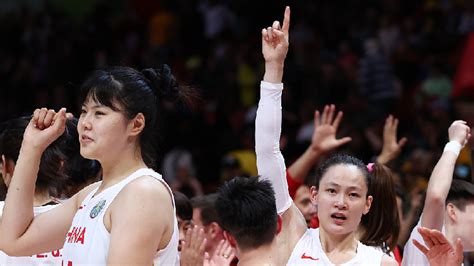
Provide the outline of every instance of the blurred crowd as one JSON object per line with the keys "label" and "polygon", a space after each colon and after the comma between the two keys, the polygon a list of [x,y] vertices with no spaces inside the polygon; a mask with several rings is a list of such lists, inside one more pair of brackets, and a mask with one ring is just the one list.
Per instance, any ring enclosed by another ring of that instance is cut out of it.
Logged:
{"label": "blurred crowd", "polygon": [[[142,68],[168,62],[180,81],[199,90],[203,101],[193,110],[164,102],[163,107],[166,113],[161,122],[164,134],[160,138],[160,158],[157,166],[173,187],[190,197],[213,192],[222,181],[237,175],[246,176],[256,175],[254,147],[254,123],[259,84],[263,74],[258,26],[262,27],[279,14],[286,2],[276,1],[270,9],[264,1],[194,0],[160,1],[123,1],[33,1],[6,1],[0,5],[0,34],[4,37],[0,45],[0,121],[29,114],[37,107],[45,106],[56,109],[65,106],[77,116],[80,107],[77,102],[78,86],[85,76],[94,69],[116,64]],[[288,165],[301,155],[311,141],[314,110],[321,110],[325,104],[334,104],[345,113],[339,132],[341,136],[350,136],[352,141],[339,149],[369,162],[382,150],[382,132],[385,119],[391,114],[400,119],[398,136],[408,140],[399,157],[391,163],[406,202],[405,209],[413,208],[415,196],[424,190],[433,167],[447,141],[446,130],[454,119],[463,119],[473,124],[474,112],[470,106],[469,90],[453,95],[460,70],[460,63],[469,47],[469,34],[474,31],[474,1],[425,0],[407,1],[320,1],[302,0],[290,3],[295,19],[291,21],[291,45],[285,68],[284,83],[289,88],[283,95],[283,128],[281,144]],[[467,148],[461,155],[455,172],[456,176],[467,180],[471,178],[470,154]]]}

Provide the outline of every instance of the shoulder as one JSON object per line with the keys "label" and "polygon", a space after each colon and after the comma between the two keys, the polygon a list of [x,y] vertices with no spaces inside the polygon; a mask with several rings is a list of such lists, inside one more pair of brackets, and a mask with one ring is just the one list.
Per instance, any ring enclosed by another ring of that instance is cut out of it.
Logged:
{"label": "shoulder", "polygon": [[110,216],[115,226],[119,225],[123,225],[127,227],[131,224],[139,224],[150,231],[159,227],[166,228],[172,225],[174,214],[173,201],[170,192],[162,182],[151,176],[142,176],[132,181],[124,187],[110,205]]}
{"label": "shoulder", "polygon": [[145,175],[137,178],[126,185],[123,189],[121,193],[124,194],[136,194],[137,197],[148,197],[167,198],[171,198],[171,192],[169,188],[163,179],[159,179],[155,177],[149,175]]}
{"label": "shoulder", "polygon": [[393,258],[385,254],[384,254],[382,258],[381,265],[384,266],[398,266],[398,262]]}
{"label": "shoulder", "polygon": [[138,207],[144,208],[149,211],[158,210],[161,212],[166,211],[172,211],[174,203],[172,197],[171,191],[167,186],[162,179],[160,180],[155,177],[146,175],[135,179],[125,186],[120,193],[119,193],[114,201],[119,208],[117,209],[124,209],[133,208],[136,212]]}

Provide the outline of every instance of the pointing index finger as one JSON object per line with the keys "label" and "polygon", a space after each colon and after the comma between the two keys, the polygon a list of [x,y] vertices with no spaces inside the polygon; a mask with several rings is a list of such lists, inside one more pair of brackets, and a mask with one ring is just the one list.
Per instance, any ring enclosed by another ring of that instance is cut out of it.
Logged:
{"label": "pointing index finger", "polygon": [[290,8],[288,5],[285,9],[282,30],[285,35],[288,35],[289,31],[290,21]]}

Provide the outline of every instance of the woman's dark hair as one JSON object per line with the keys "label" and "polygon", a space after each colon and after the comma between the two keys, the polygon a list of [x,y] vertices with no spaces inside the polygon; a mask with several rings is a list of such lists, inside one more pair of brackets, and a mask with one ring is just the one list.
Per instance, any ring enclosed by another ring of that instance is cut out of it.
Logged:
{"label": "woman's dark hair", "polygon": [[[342,164],[345,165],[353,165],[357,167],[361,172],[364,176],[364,179],[366,184],[369,189],[371,180],[370,175],[366,166],[361,160],[355,157],[349,155],[341,154],[337,154],[333,156],[332,156],[321,165],[318,172],[317,185],[318,189],[320,186],[320,182],[322,178],[329,168],[333,166]],[[369,195],[368,193],[367,196]]]}
{"label": "woman's dark hair", "polygon": [[63,195],[68,198],[71,197],[84,187],[100,179],[100,175],[101,167],[99,161],[86,159],[80,155],[80,150],[79,135],[77,129],[78,120],[76,118],[72,119],[67,119],[66,126],[67,134],[64,135],[66,145],[63,148],[63,153],[67,159],[64,165],[64,172],[68,178],[64,185],[63,191]]}
{"label": "woman's dark hair", "polygon": [[362,216],[361,224],[365,229],[360,241],[366,245],[381,247],[388,246],[390,252],[397,243],[400,227],[396,201],[395,186],[391,172],[387,167],[379,164],[374,164],[369,172],[368,167],[360,160],[352,156],[337,154],[325,161],[320,168],[318,177],[317,186],[319,187],[321,178],[327,171],[330,167],[341,164],[352,165],[356,166],[364,176],[364,179],[368,188],[367,197],[371,195],[373,199],[370,210],[367,214]]}
{"label": "woman's dark hair", "polygon": [[[63,163],[66,159],[66,156],[63,151],[66,144],[67,135],[72,132],[66,129],[62,136],[61,136],[50,145],[48,147],[42,154],[36,184],[36,189],[40,191],[48,191],[53,196],[59,197],[64,183],[67,179],[67,176],[64,170]],[[1,127],[0,140],[0,154],[4,155],[6,159],[16,162],[18,158],[23,138],[24,132],[31,118],[32,117],[21,117],[4,122]]]}
{"label": "woman's dark hair", "polygon": [[179,86],[168,65],[163,65],[158,68],[148,68],[140,72],[132,68],[126,67],[113,67],[108,69],[95,71],[85,80],[81,87],[81,92],[79,100],[83,103],[90,98],[90,99],[110,108],[115,111],[120,111],[129,119],[133,119],[138,113],[142,113],[146,119],[145,127],[140,136],[140,144],[142,156],[145,163],[150,167],[155,166],[155,163],[157,123],[159,111],[159,101],[163,98],[182,101],[189,106],[192,106],[197,98],[196,91],[186,86]]}
{"label": "woman's dark hair", "polygon": [[183,220],[192,220],[193,212],[193,208],[191,202],[191,200],[184,194],[178,191],[173,191],[175,203],[176,205],[176,212],[177,216]]}
{"label": "woman's dark hair", "polygon": [[395,183],[394,183],[391,170],[387,167],[383,165],[375,163],[372,167],[371,176],[371,180],[368,194],[372,195],[373,199],[370,211],[362,217],[361,223],[365,229],[363,234],[359,240],[366,245],[382,247],[387,252],[393,251],[397,243],[400,227],[399,214],[397,208]]}

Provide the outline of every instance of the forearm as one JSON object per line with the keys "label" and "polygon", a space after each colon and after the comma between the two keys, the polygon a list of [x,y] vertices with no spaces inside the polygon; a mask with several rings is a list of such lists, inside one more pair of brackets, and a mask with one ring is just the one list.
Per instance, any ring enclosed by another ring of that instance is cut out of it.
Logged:
{"label": "forearm", "polygon": [[309,172],[314,166],[316,162],[320,156],[320,154],[311,147],[308,147],[306,151],[292,164],[291,165],[288,169],[289,174],[293,177],[294,180],[300,182],[304,182],[304,181],[307,176]]}
{"label": "forearm", "polygon": [[385,165],[390,162],[390,161],[394,159],[390,156],[386,154],[382,153],[381,154],[377,156],[376,161],[376,162],[380,164]]}
{"label": "forearm", "polygon": [[291,206],[291,199],[289,195],[286,177],[286,169],[283,157],[280,150],[281,119],[281,97],[283,88],[283,84],[270,84],[262,81],[261,86],[261,96],[257,112],[256,121],[255,137],[257,161],[257,166],[258,172],[262,179],[266,179],[271,182],[275,191],[277,210],[281,214]]}
{"label": "forearm", "polygon": [[432,229],[436,229],[441,230],[444,219],[444,215],[445,201],[449,191],[452,182],[454,169],[457,158],[457,155],[449,151],[445,151],[434,168],[428,184],[425,203],[423,210],[422,226]]}
{"label": "forearm", "polygon": [[18,240],[24,233],[34,217],[33,210],[33,203],[36,180],[42,153],[36,149],[28,149],[22,147],[8,191],[0,227],[1,240],[0,245],[1,249],[5,249],[4,245],[13,246],[16,240]]}

